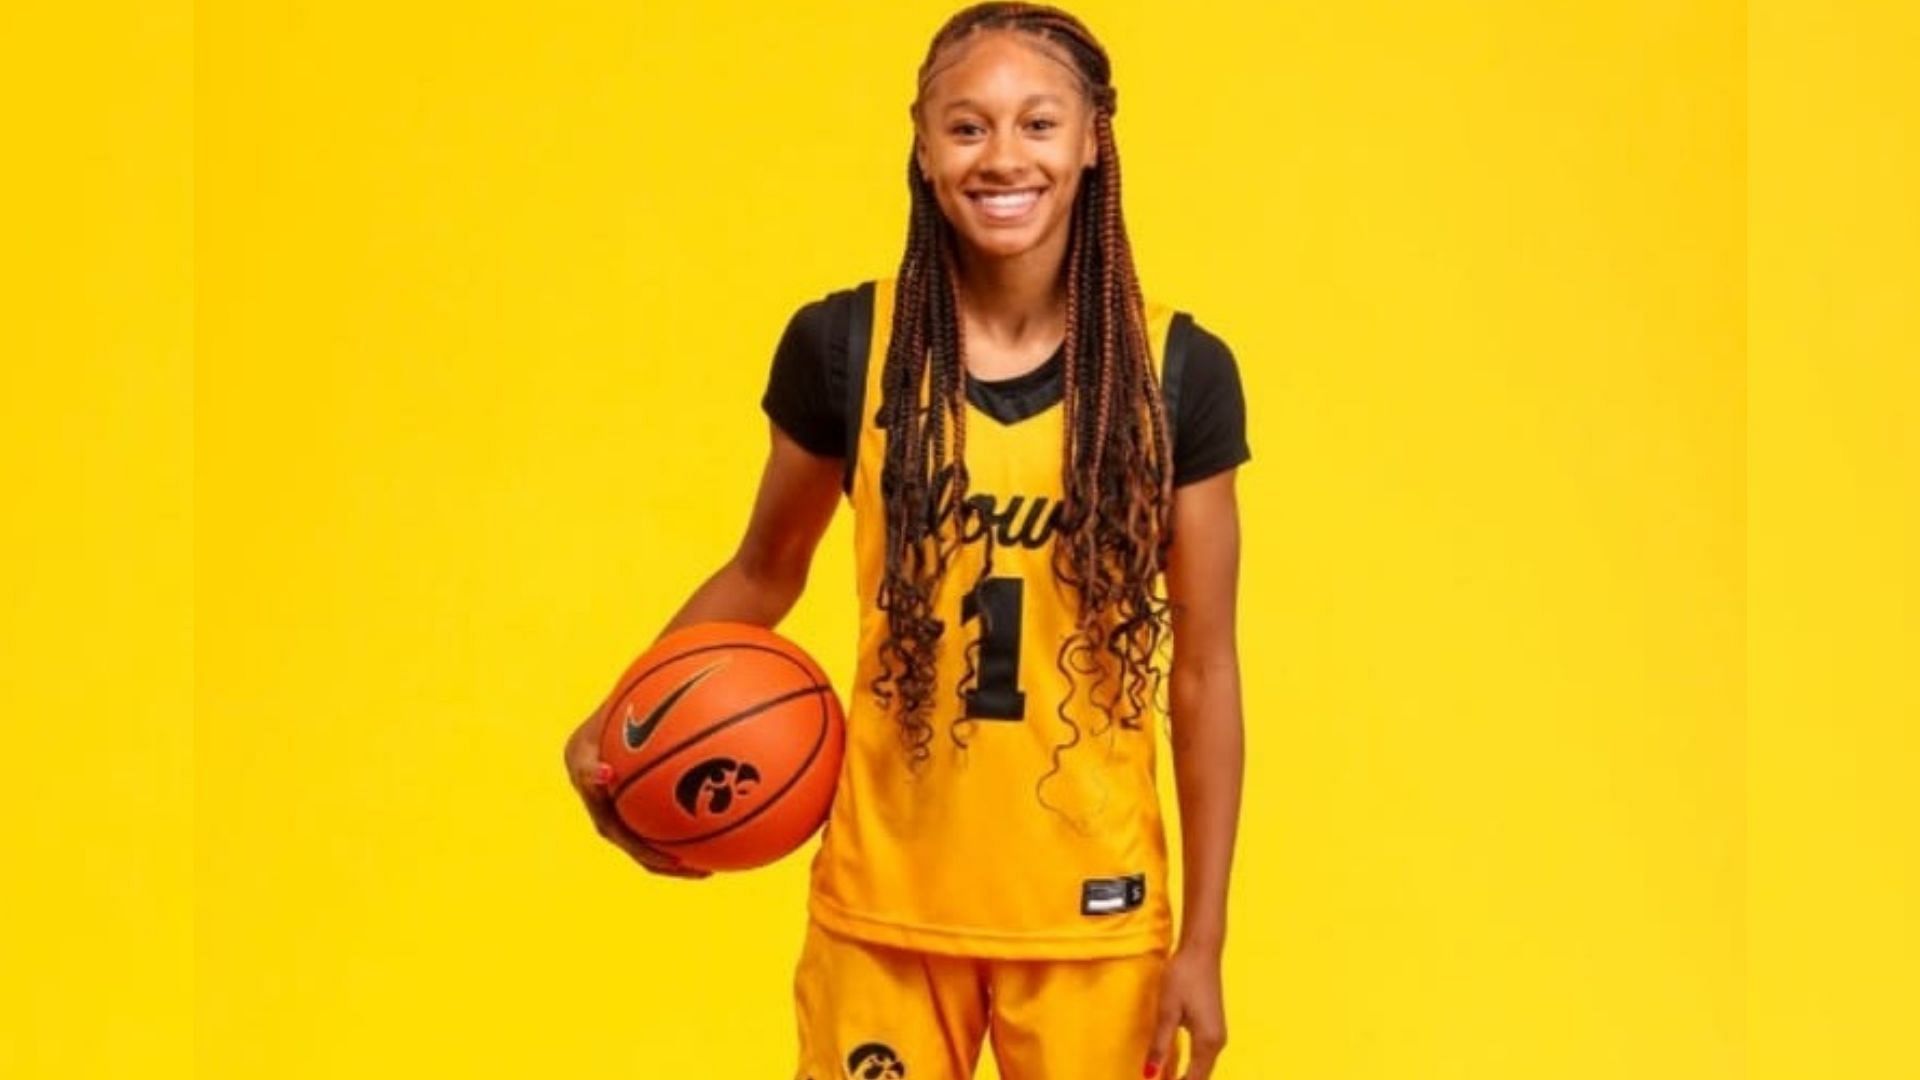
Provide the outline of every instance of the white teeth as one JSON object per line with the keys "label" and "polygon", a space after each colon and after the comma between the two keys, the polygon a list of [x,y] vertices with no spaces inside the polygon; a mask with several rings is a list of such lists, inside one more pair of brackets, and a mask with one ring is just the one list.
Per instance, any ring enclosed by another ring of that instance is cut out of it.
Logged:
{"label": "white teeth", "polygon": [[971,198],[979,208],[981,216],[987,221],[1010,223],[1024,221],[1033,210],[1041,193],[1041,189],[1025,189],[1011,192],[981,193],[972,194]]}

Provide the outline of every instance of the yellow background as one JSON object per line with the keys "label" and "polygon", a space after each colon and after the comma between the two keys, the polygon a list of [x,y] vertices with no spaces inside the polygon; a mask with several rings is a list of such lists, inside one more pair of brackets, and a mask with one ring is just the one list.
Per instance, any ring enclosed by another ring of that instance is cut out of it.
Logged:
{"label": "yellow background", "polygon": [[1920,78],[1920,7],[1898,0],[1756,7],[1751,25],[1749,307],[1749,815],[1749,1051],[1759,1076],[1770,1078],[1920,1077],[1920,797],[1920,664],[1920,237]]}
{"label": "yellow background", "polygon": [[[5,792],[16,804],[0,870],[0,1076],[400,1076],[785,1076],[792,1056],[791,970],[802,932],[805,860],[697,883],[647,877],[593,835],[561,772],[560,741],[738,537],[767,438],[757,401],[777,333],[796,304],[894,267],[903,235],[911,75],[947,6],[213,4],[43,16],[7,9],[0,83],[15,119],[6,221],[24,259],[5,320]],[[1752,147],[1787,179],[1748,202],[1748,15],[1728,3],[1078,4],[1116,59],[1129,220],[1148,292],[1196,312],[1240,357],[1255,458],[1243,471],[1242,643],[1249,769],[1225,970],[1231,1039],[1221,1078],[1712,1078],[1745,1075],[1748,1026],[1793,1076],[1902,1076],[1896,961],[1915,947],[1896,895],[1916,879],[1887,791],[1912,747],[1913,698],[1873,691],[1912,620],[1912,572],[1876,578],[1855,604],[1788,588],[1767,630],[1747,637],[1747,338],[1751,326],[1783,342],[1766,400],[1797,418],[1784,434],[1853,442],[1825,456],[1757,452],[1789,479],[1753,557],[1784,588],[1822,536],[1785,501],[1807,495],[1884,558],[1913,550],[1906,435],[1880,325],[1912,330],[1891,275],[1912,250],[1912,214],[1874,217],[1811,189],[1896,196],[1901,150],[1883,123],[1835,128],[1831,112],[1879,106],[1910,38],[1864,21],[1755,18],[1752,45],[1813,43],[1774,74],[1784,140]],[[1755,812],[1788,840],[1754,856],[1755,918],[1782,941],[1747,998],[1746,702],[1751,684],[1779,694],[1753,780],[1820,810]],[[844,680],[852,667],[851,538],[843,511],[787,632]],[[1785,265],[1853,257],[1878,303],[1836,307],[1823,277],[1749,270],[1748,212],[1837,211],[1847,230],[1783,230],[1770,252]],[[1873,751],[1786,733],[1803,710],[1865,720]],[[1791,366],[1799,355],[1875,357],[1864,383]],[[1883,651],[1847,652],[1834,637],[1858,622]],[[1836,950],[1860,957],[1846,977],[1821,971]]]}

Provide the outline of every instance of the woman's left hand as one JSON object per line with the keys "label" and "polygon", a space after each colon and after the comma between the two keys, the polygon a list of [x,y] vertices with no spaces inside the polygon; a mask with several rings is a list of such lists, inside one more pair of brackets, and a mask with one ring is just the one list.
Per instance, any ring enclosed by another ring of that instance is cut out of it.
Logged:
{"label": "woman's left hand", "polygon": [[1176,1030],[1183,1025],[1189,1033],[1190,1057],[1186,1073],[1178,1080],[1208,1080],[1217,1057],[1227,1042],[1221,983],[1221,955],[1219,949],[1180,947],[1170,956],[1161,976],[1157,1023],[1145,1071],[1146,1077],[1157,1077],[1170,1066]]}

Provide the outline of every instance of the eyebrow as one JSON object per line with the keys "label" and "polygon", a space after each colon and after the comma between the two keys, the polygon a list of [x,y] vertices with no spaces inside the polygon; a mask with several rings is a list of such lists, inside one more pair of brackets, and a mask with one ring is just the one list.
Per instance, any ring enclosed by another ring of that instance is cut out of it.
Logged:
{"label": "eyebrow", "polygon": [[[1055,104],[1063,104],[1065,99],[1057,94],[1049,92],[1030,95],[1020,104],[1023,109],[1042,102],[1051,102]],[[949,112],[956,109],[969,108],[981,108],[980,103],[968,98],[954,100],[944,107],[943,112]]]}

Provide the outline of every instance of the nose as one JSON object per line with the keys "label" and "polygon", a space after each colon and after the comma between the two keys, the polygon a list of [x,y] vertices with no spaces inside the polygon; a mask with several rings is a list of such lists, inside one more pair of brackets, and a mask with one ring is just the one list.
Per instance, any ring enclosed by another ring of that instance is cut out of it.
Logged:
{"label": "nose", "polygon": [[1001,182],[1010,182],[1021,177],[1027,166],[1026,151],[1017,131],[1006,127],[990,135],[981,159],[980,167],[983,177]]}

